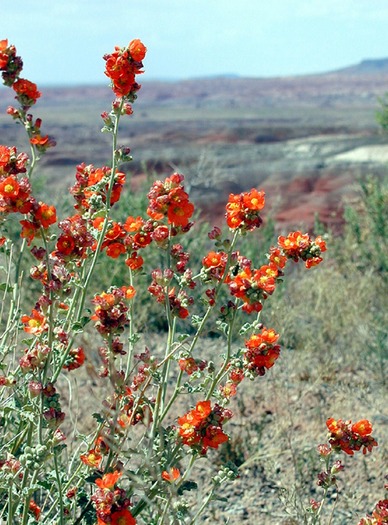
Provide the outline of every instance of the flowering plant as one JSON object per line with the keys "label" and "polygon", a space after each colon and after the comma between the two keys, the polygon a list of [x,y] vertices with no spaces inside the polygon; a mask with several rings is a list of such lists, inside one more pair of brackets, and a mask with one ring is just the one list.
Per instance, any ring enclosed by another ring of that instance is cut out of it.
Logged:
{"label": "flowering plant", "polygon": [[[263,306],[284,277],[286,265],[303,260],[307,269],[319,264],[326,247],[324,240],[298,231],[280,237],[267,255],[267,263],[258,267],[238,250],[238,241],[262,225],[261,213],[265,204],[265,193],[254,188],[238,195],[230,194],[225,213],[228,234],[215,226],[208,235],[212,248],[203,255],[199,269],[189,267],[190,255],[179,241],[193,228],[194,207],[184,186],[184,176],[178,173],[154,182],[147,196],[149,205],[143,216],[134,214],[115,221],[111,212],[118,207],[127,176],[119,167],[131,159],[128,147],[117,147],[120,118],[130,115],[140,87],[136,79],[142,72],[146,49],[139,39],[104,56],[106,73],[115,96],[110,111],[102,113],[103,131],[112,136],[112,156],[107,166],[79,165],[70,192],[75,201],[73,214],[59,220],[56,208],[35,198],[32,178],[39,160],[56,142],[41,131],[42,121],[29,113],[41,95],[34,83],[20,77],[24,63],[7,40],[0,41],[0,67],[4,84],[14,89],[18,106],[8,108],[8,114],[26,129],[31,154],[19,153],[15,146],[0,145],[0,175],[1,251],[6,277],[3,288],[0,376],[1,399],[0,518],[6,523],[107,524],[117,525],[179,523],[196,523],[206,506],[215,497],[222,483],[239,475],[233,464],[222,465],[214,475],[210,491],[198,506],[189,504],[189,492],[197,486],[191,475],[195,464],[229,439],[225,427],[233,415],[228,405],[243,381],[263,376],[280,357],[279,333],[259,322]],[[87,435],[71,434],[71,423],[63,410],[66,400],[61,394],[61,380],[83,366],[99,337],[100,376],[105,378],[109,393],[94,416],[95,426]],[[136,332],[138,282],[145,272],[150,245],[159,251],[160,266],[151,269],[147,292],[166,318],[167,328],[164,352]],[[339,447],[349,453],[361,447],[372,448],[375,443],[361,423],[347,435],[340,423],[331,422],[332,448]],[[98,268],[108,258],[124,263],[128,273],[125,281],[93,294]],[[223,353],[213,362],[197,352],[208,325],[219,328]],[[8,234],[8,223],[15,214],[19,219],[20,238]],[[87,330],[97,332],[88,349],[82,341]],[[38,291],[31,306],[23,293],[30,288]],[[32,255],[28,278],[24,275]],[[186,325],[187,333],[177,328]]]}

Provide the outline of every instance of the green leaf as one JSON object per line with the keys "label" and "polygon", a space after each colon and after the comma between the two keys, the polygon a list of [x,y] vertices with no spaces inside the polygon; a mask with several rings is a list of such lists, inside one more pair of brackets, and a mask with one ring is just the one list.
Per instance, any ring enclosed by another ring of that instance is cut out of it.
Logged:
{"label": "green leaf", "polygon": [[92,416],[98,423],[104,423],[105,419],[100,413],[93,413]]}
{"label": "green leaf", "polygon": [[82,332],[84,328],[90,321],[90,317],[88,316],[83,316],[80,320],[80,321],[73,324],[72,329],[75,332]]}
{"label": "green leaf", "polygon": [[178,492],[179,495],[182,495],[184,491],[189,491],[197,489],[198,487],[197,483],[196,483],[192,481],[186,481],[179,487]]}
{"label": "green leaf", "polygon": [[0,283],[0,291],[10,292],[13,291],[14,287],[5,283]]}

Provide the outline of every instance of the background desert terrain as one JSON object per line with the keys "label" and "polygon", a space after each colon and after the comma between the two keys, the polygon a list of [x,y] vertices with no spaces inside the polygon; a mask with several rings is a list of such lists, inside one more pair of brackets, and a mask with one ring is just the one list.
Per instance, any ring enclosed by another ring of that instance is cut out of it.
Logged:
{"label": "background desert terrain", "polygon": [[[342,231],[344,203],[354,199],[358,178],[370,174],[381,178],[386,175],[388,160],[388,139],[380,130],[375,118],[379,99],[388,89],[388,61],[366,61],[338,72],[299,77],[265,79],[221,77],[172,82],[144,82],[132,117],[123,120],[120,143],[131,148],[134,160],[122,168],[130,174],[134,191],[148,180],[177,171],[184,172],[192,200],[201,206],[204,217],[220,225],[227,195],[257,187],[266,191],[268,204],[266,216],[272,216],[279,231],[294,227],[312,228],[317,215],[324,227],[335,232]],[[201,488],[209,486],[215,463],[230,460],[240,466],[240,477],[222,491],[227,501],[214,503],[203,517],[202,524],[268,524],[299,525],[310,497],[321,498],[321,491],[314,482],[320,467],[314,447],[326,438],[325,421],[327,417],[371,418],[380,445],[371,457],[347,458],[347,468],[341,479],[341,496],[333,525],[353,525],[382,497],[386,460],[386,379],[384,369],[386,354],[386,330],[382,322],[386,300],[381,293],[384,280],[377,269],[357,266],[359,261],[335,259],[335,249],[328,254],[325,264],[302,278],[298,270],[269,310],[268,317],[282,332],[283,351],[278,363],[266,376],[248,384],[231,408],[236,415],[227,430],[231,437],[230,444],[205,465],[196,478]],[[43,118],[42,132],[54,137],[58,144],[43,157],[38,174],[41,185],[59,200],[74,182],[75,166],[80,163],[104,165],[110,157],[110,137],[100,133],[102,111],[109,111],[112,97],[108,86],[40,87],[43,95],[33,112]],[[80,429],[95,408],[95,401],[107,387],[94,372],[98,366],[94,343],[90,345],[87,367],[60,385],[62,394],[78,417],[71,424]],[[22,131],[4,112],[13,99],[11,90],[0,90],[0,143],[15,144],[22,150],[26,149]],[[209,338],[201,349],[206,355],[220,355],[219,338]],[[152,342],[158,340],[153,333],[143,334]],[[329,498],[328,509],[334,508],[335,496]]]}
{"label": "background desert terrain", "polygon": [[[127,166],[136,187],[146,174],[168,174],[175,169],[184,173],[194,201],[200,205],[207,218],[218,223],[223,214],[223,206],[228,194],[258,187],[266,191],[271,212],[278,225],[312,224],[316,213],[322,222],[334,228],[342,223],[342,199],[351,197],[353,184],[357,177],[367,174],[385,174],[388,157],[387,138],[380,133],[375,117],[379,106],[378,100],[388,89],[388,60],[366,60],[355,66],[319,75],[271,78],[242,78],[224,77],[197,79],[175,82],[152,82],[145,79],[134,108],[134,115],[124,120],[120,138],[123,145],[131,147],[134,161]],[[110,138],[98,132],[102,126],[101,113],[109,110],[112,99],[108,86],[61,87],[40,88],[43,94],[35,109],[43,119],[43,129],[55,138],[57,146],[46,155],[41,164],[41,173],[54,193],[72,185],[76,165],[81,162],[98,165],[106,164]],[[12,102],[12,91],[4,89],[0,93],[0,132],[4,142],[18,144],[23,134],[4,112]]]}

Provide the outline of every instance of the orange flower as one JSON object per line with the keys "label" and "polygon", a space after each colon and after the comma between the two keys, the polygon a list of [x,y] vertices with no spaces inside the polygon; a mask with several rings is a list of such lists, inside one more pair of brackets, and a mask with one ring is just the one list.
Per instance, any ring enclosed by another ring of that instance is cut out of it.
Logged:
{"label": "orange flower", "polygon": [[287,257],[281,253],[280,249],[275,247],[271,247],[270,251],[269,258],[270,263],[275,264],[279,269],[283,269],[285,266],[287,261]]}
{"label": "orange flower", "polygon": [[20,223],[22,227],[22,229],[20,235],[22,238],[26,238],[28,242],[29,246],[37,233],[39,229],[39,226],[38,226],[32,222],[27,220],[21,220]]}
{"label": "orange flower", "polygon": [[131,299],[135,296],[136,292],[135,288],[133,286],[129,285],[130,286],[122,286],[121,288],[123,291],[127,300]]}
{"label": "orange flower", "polygon": [[212,251],[207,254],[202,260],[203,267],[204,266],[208,268],[212,268],[217,267],[223,264],[225,259],[225,252],[216,252]]}
{"label": "orange flower", "polygon": [[56,245],[56,249],[59,254],[65,256],[67,256],[71,254],[75,248],[75,242],[72,236],[68,234],[63,234],[58,237]]}
{"label": "orange flower", "polygon": [[142,42],[138,39],[135,39],[130,42],[129,47],[129,51],[131,56],[135,61],[140,62],[144,59],[147,49]]}
{"label": "orange flower", "polygon": [[202,442],[203,446],[205,449],[209,447],[217,449],[219,445],[225,442],[230,438],[226,435],[219,426],[209,425],[206,430],[205,436]]}
{"label": "orange flower", "polygon": [[323,252],[327,249],[325,241],[323,240],[321,236],[317,236],[314,242],[318,247],[319,247],[321,252]]}
{"label": "orange flower", "polygon": [[176,202],[173,201],[168,208],[167,215],[169,223],[175,226],[185,226],[189,223],[189,218],[193,215],[194,211],[194,205],[188,200],[184,200]]}
{"label": "orange flower", "polygon": [[125,264],[132,270],[137,270],[141,268],[144,262],[143,258],[135,253],[133,253],[130,257],[126,259]]}
{"label": "orange flower", "polygon": [[256,189],[252,189],[252,190],[244,194],[243,195],[243,203],[246,208],[257,211],[263,209],[265,204],[265,193]]}
{"label": "orange flower", "polygon": [[305,265],[307,269],[308,269],[312,267],[317,266],[323,259],[320,257],[314,257],[310,259],[308,259],[306,260]]}
{"label": "orange flower", "polygon": [[110,244],[109,245],[106,249],[106,255],[110,257],[115,259],[119,257],[122,254],[126,252],[126,249],[124,245],[119,242],[115,242]]}
{"label": "orange flower", "polygon": [[162,479],[166,481],[171,482],[176,481],[180,476],[180,472],[178,468],[174,467],[172,467],[169,472],[167,471],[163,471],[161,475]]}
{"label": "orange flower", "polygon": [[42,203],[41,202],[39,206],[35,213],[35,219],[40,223],[43,228],[47,228],[51,225],[55,223],[57,219],[55,207]]}
{"label": "orange flower", "polygon": [[96,449],[91,449],[86,453],[80,456],[81,461],[89,467],[92,468],[99,468],[100,465],[102,461],[102,455],[95,450]]}
{"label": "orange flower", "polygon": [[111,519],[110,524],[113,525],[136,525],[136,520],[132,515],[128,509],[122,509],[111,514]]}
{"label": "orange flower", "polygon": [[228,203],[226,205],[226,221],[229,228],[234,229],[240,228],[245,231],[250,231],[260,226],[262,222],[259,212],[262,210],[265,204],[265,193],[254,188],[248,192],[245,192],[238,195],[232,194],[229,195]]}
{"label": "orange flower", "polygon": [[7,198],[13,199],[17,197],[19,192],[19,184],[17,180],[14,176],[9,176],[1,181],[0,184],[0,195]]}
{"label": "orange flower", "polygon": [[367,436],[371,434],[372,432],[372,425],[369,420],[363,419],[353,424],[351,428],[352,432],[359,435],[360,436]]}
{"label": "orange flower", "polygon": [[[2,145],[0,145],[0,168],[1,168],[7,165],[9,162],[11,158],[11,151],[9,147]],[[1,170],[0,172],[1,174]]]}
{"label": "orange flower", "polygon": [[34,500],[30,500],[29,505],[29,511],[33,513],[34,516],[37,521],[39,520],[41,513],[41,509]]}
{"label": "orange flower", "polygon": [[4,40],[0,40],[0,70],[2,70],[6,69],[8,64],[9,56],[5,51],[7,50],[8,46],[8,40],[6,39],[2,39]]}
{"label": "orange flower", "polygon": [[185,358],[181,358],[178,363],[181,370],[186,372],[189,375],[198,370],[199,368],[194,358],[192,357],[189,357]]}
{"label": "orange flower", "polygon": [[46,319],[40,312],[33,308],[31,316],[23,315],[21,320],[24,325],[24,331],[33,335],[38,335],[44,332],[47,328]]}
{"label": "orange flower", "polygon": [[113,489],[119,478],[122,476],[122,472],[117,471],[113,471],[115,472],[104,474],[101,479],[100,477],[95,480],[96,485],[100,488],[111,489]]}
{"label": "orange flower", "polygon": [[337,420],[334,419],[334,418],[330,418],[326,420],[326,425],[330,433],[336,436],[337,437],[342,437],[342,436],[344,432],[343,427],[344,429],[344,424],[342,420],[341,419]]}
{"label": "orange flower", "polygon": [[30,143],[37,146],[47,146],[50,141],[49,136],[47,135],[43,137],[39,134],[36,135],[30,139]]}
{"label": "orange flower", "polygon": [[208,401],[201,401],[197,402],[195,409],[195,416],[198,420],[202,420],[208,417],[208,416],[211,412],[211,404],[210,400],[206,400]]}
{"label": "orange flower", "polygon": [[35,103],[36,101],[41,95],[37,88],[37,85],[26,79],[22,79],[20,78],[14,82],[12,87],[18,95],[24,98],[29,102]]}
{"label": "orange flower", "polygon": [[287,253],[293,254],[293,252],[297,252],[299,254],[301,250],[307,249],[310,243],[310,238],[308,234],[303,234],[299,231],[289,233],[287,237],[283,236],[279,236],[278,241],[279,246]]}
{"label": "orange flower", "polygon": [[144,223],[143,219],[139,216],[135,218],[131,216],[128,216],[124,225],[124,229],[128,232],[137,232],[140,230]]}
{"label": "orange flower", "polygon": [[68,358],[63,366],[63,368],[69,371],[77,369],[82,366],[86,358],[85,353],[82,347],[77,347],[77,348],[70,350],[68,357]]}

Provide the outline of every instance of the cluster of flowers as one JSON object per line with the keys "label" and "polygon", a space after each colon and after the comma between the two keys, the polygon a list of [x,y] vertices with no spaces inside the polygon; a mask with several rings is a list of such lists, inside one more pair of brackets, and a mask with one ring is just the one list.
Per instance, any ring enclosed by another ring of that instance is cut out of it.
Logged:
{"label": "cluster of flowers", "polygon": [[37,235],[41,228],[46,229],[52,224],[56,222],[56,212],[55,207],[37,201],[31,194],[31,186],[27,177],[19,175],[25,174],[27,170],[28,157],[25,153],[18,154],[16,147],[8,147],[0,144],[0,212],[4,215],[12,213],[29,214],[29,218],[19,221],[22,227],[21,236],[27,239],[29,244],[36,234]]}
{"label": "cluster of flowers", "polygon": [[321,236],[316,237],[313,241],[308,234],[303,234],[299,231],[295,232],[291,232],[288,236],[280,236],[278,239],[278,245],[281,249],[286,257],[298,263],[299,259],[305,261],[306,268],[310,268],[317,265],[322,261],[321,254],[322,252],[326,251],[326,245]]}
{"label": "cluster of flowers", "polygon": [[[329,487],[337,487],[337,474],[345,468],[341,460],[337,460],[330,464],[330,460],[334,453],[343,452],[350,455],[362,449],[363,453],[372,452],[372,449],[378,445],[377,441],[372,437],[372,425],[369,420],[363,419],[353,424],[349,421],[337,420],[330,418],[326,421],[326,425],[329,432],[328,439],[328,443],[318,445],[317,450],[321,459],[325,464],[325,469],[320,472],[317,477],[317,485],[325,489],[326,492]],[[382,523],[386,523],[384,519],[388,518],[387,505],[388,501],[385,500],[378,503],[372,517],[363,518],[358,525],[376,525]],[[324,501],[317,501],[311,498],[310,503],[310,511],[318,516],[321,512]],[[382,517],[383,521],[378,521]]]}
{"label": "cluster of flowers", "polygon": [[326,423],[328,429],[330,434],[329,439],[329,443],[335,451],[342,451],[349,455],[353,455],[355,451],[362,449],[363,454],[365,454],[372,451],[373,447],[377,446],[377,442],[372,436],[372,425],[368,420],[364,419],[352,424],[351,421],[336,420],[333,418],[329,418]]}
{"label": "cluster of flowers", "polygon": [[[76,202],[75,208],[82,216],[90,217],[104,207],[112,175],[111,168],[105,166],[98,169],[92,165],[86,165],[82,162],[77,168],[75,176],[76,182],[70,189],[70,192],[73,196]],[[110,207],[119,201],[126,178],[124,173],[116,171],[110,195]]]}
{"label": "cluster of flowers", "polygon": [[212,409],[210,400],[197,402],[196,407],[178,419],[179,426],[178,431],[183,444],[190,446],[192,449],[196,450],[204,456],[209,448],[217,449],[220,445],[228,440],[228,436],[223,432],[222,425],[225,421],[229,420],[232,416],[232,412],[228,409],[224,408],[216,403]]}
{"label": "cluster of flowers", "polygon": [[91,497],[96,509],[97,517],[97,525],[103,525],[107,524],[114,525],[136,525],[136,520],[132,515],[128,508],[131,504],[130,500],[127,496],[126,490],[120,488],[116,485],[123,472],[116,470],[112,472],[106,473],[94,481],[98,488],[97,488]]}
{"label": "cluster of flowers", "polygon": [[92,301],[95,305],[95,312],[92,317],[95,322],[95,326],[98,332],[105,337],[122,332],[129,321],[128,314],[127,316],[128,307],[124,301],[132,299],[135,294],[135,289],[131,286],[124,286],[120,288],[113,287],[107,292],[103,292],[99,295],[96,295]]}
{"label": "cluster of flowers", "polygon": [[374,510],[373,510],[371,515],[368,515],[362,518],[358,524],[359,525],[382,525],[388,523],[388,499],[384,499],[379,501],[375,506]]}
{"label": "cluster of flowers", "polygon": [[[28,157],[25,153],[18,154],[16,147],[8,147],[0,144],[0,210],[2,214],[19,213],[30,216],[20,221],[22,227],[21,236],[27,239],[29,244],[41,229],[46,229],[52,224],[56,222],[56,211],[54,207],[37,201],[31,194],[31,188],[29,180],[25,175],[27,171]],[[7,40],[0,40],[0,68],[4,84],[13,88],[16,94],[15,98],[21,106],[19,110],[9,106],[7,111],[14,119],[19,120],[26,129],[32,146],[42,153],[48,148],[55,145],[54,141],[47,136],[42,137],[40,133],[41,119],[36,119],[34,124],[32,115],[27,113],[31,106],[35,104],[40,95],[36,85],[26,79],[19,78],[23,65],[21,58],[17,56],[15,46],[9,46]],[[5,242],[4,237],[0,241]]]}
{"label": "cluster of flowers", "polygon": [[[302,234],[298,231],[290,233],[287,237],[279,236],[277,247],[271,247],[268,256],[268,264],[264,265],[259,268],[253,268],[252,261],[237,252],[233,254],[232,261],[229,273],[225,276],[228,259],[226,252],[222,251],[211,251],[203,258],[201,275],[204,282],[219,282],[223,279],[229,287],[231,295],[243,301],[243,310],[248,313],[259,312],[263,309],[263,301],[273,294],[277,283],[284,274],[284,269],[288,260],[298,261],[300,259],[304,261],[307,269],[322,262],[321,253],[326,250],[325,241],[319,236],[312,240],[308,234]],[[206,292],[210,304],[214,304],[214,287]],[[243,201],[246,193],[242,193],[239,198]],[[255,190],[251,190],[248,194],[250,194]]]}
{"label": "cluster of flowers", "polygon": [[16,109],[12,106],[7,109],[7,113],[12,116],[15,120],[19,120],[25,127],[30,139],[30,143],[40,152],[44,152],[49,148],[55,145],[55,141],[48,137],[47,135],[42,137],[40,129],[42,122],[40,118],[33,122],[33,118],[31,114],[26,113],[36,102],[40,98],[41,94],[36,84],[19,76],[23,68],[23,63],[21,58],[16,55],[16,48],[12,45],[8,45],[8,39],[0,40],[0,70],[2,73],[3,84],[7,86],[12,87],[16,94],[15,98],[20,105],[20,109]]}
{"label": "cluster of flowers", "polygon": [[226,222],[231,229],[239,229],[242,231],[249,231],[260,226],[263,223],[259,213],[264,208],[265,202],[265,195],[263,191],[259,191],[255,188],[250,191],[239,195],[230,194],[228,202],[226,206]]}
{"label": "cluster of flowers", "polygon": [[16,49],[14,45],[9,45],[7,39],[2,39],[4,40],[0,40],[0,70],[2,73],[3,83],[7,86],[12,86],[16,80],[22,70],[23,66],[23,62],[20,56],[16,56]]}
{"label": "cluster of flowers", "polygon": [[248,372],[256,376],[263,376],[266,370],[270,369],[272,367],[279,356],[280,352],[280,347],[277,343],[279,336],[274,329],[268,329],[263,327],[259,333],[252,334],[250,338],[245,342],[246,350],[244,353],[244,364]]}
{"label": "cluster of flowers", "polygon": [[116,46],[114,52],[103,57],[106,62],[105,74],[111,79],[113,91],[117,97],[130,99],[133,98],[140,87],[136,82],[135,75],[143,73],[142,69],[143,67],[142,61],[146,54],[146,46],[138,39],[134,39],[127,47],[123,48]]}
{"label": "cluster of flowers", "polygon": [[266,370],[270,369],[278,358],[280,354],[281,347],[277,343],[279,336],[272,328],[268,329],[262,326],[260,332],[252,334],[249,339],[245,341],[245,347],[239,356],[231,360],[227,369],[227,382],[219,387],[220,393],[222,397],[228,399],[236,395],[238,385],[242,382],[245,377],[252,379],[256,377],[265,375]]}

